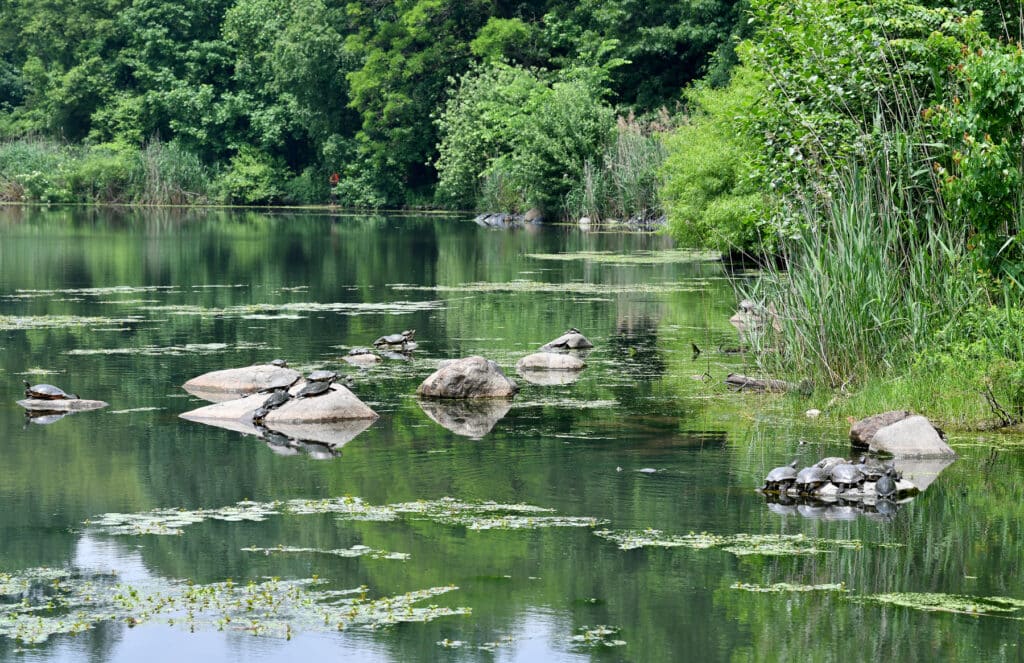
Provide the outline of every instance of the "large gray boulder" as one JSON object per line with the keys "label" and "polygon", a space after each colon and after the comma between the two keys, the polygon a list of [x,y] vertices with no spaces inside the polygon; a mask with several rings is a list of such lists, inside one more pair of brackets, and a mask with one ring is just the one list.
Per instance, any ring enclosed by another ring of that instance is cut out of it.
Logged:
{"label": "large gray boulder", "polygon": [[298,371],[268,364],[212,371],[188,380],[183,386],[186,391],[200,398],[214,402],[235,399],[242,395],[289,386],[296,382],[301,375]]}
{"label": "large gray boulder", "polygon": [[498,421],[506,415],[512,406],[512,401],[504,399],[444,400],[430,399],[422,399],[418,402],[426,415],[432,420],[455,434],[475,439],[479,439],[487,435]]}
{"label": "large gray boulder", "polygon": [[586,367],[586,363],[577,357],[571,355],[549,352],[538,352],[523,357],[516,364],[516,372],[541,370],[550,371],[579,371]]}
{"label": "large gray boulder", "polygon": [[[268,414],[264,420],[266,426],[274,428],[281,424],[306,424],[361,419],[375,420],[379,416],[343,385],[333,384],[328,392],[314,397],[293,399]],[[235,422],[239,425],[215,424],[223,427],[248,433],[253,413],[267,398],[268,394],[260,393],[201,407],[179,415],[183,418],[204,423],[211,421]],[[301,387],[301,382],[289,390],[295,394]]]}
{"label": "large gray boulder", "polygon": [[872,439],[880,429],[898,422],[911,416],[911,412],[904,410],[896,410],[870,416],[853,423],[850,432],[850,442],[855,447],[865,449],[869,447]]}
{"label": "large gray boulder", "polygon": [[869,447],[872,451],[890,454],[896,457],[955,457],[956,453],[946,443],[939,432],[925,416],[913,415],[879,429],[870,440]]}
{"label": "large gray boulder", "polygon": [[510,398],[518,392],[519,386],[504,374],[496,363],[478,355],[448,362],[424,380],[417,390],[419,396],[435,398]]}

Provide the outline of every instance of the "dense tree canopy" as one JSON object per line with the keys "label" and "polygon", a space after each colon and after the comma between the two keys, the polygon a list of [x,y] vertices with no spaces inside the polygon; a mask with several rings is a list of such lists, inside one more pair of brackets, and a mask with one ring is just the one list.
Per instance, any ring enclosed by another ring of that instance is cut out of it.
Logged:
{"label": "dense tree canopy", "polygon": [[181,0],[9,0],[0,14],[0,137],[45,136],[77,143],[138,148],[155,139],[174,143],[227,173],[237,161],[260,163],[275,177],[320,182],[331,172],[342,172],[341,189],[350,203],[393,204],[430,201],[437,178],[439,130],[436,122],[459,77],[481,63],[494,62],[553,71],[617,64],[598,92],[611,108],[641,113],[677,104],[683,87],[705,73],[710,57],[745,20],[737,0],[641,1],[637,0],[528,0],[507,2],[498,0]]}

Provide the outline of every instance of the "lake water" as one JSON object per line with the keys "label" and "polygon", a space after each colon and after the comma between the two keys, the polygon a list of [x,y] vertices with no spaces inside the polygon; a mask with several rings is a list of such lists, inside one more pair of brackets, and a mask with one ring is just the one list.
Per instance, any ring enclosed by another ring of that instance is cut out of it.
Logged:
{"label": "lake water", "polygon": [[[0,642],[0,660],[137,661],[219,660],[506,661],[1021,660],[1024,607],[1024,455],[1017,437],[953,435],[960,457],[925,492],[886,518],[839,507],[818,510],[766,504],[755,488],[774,465],[848,453],[845,420],[801,416],[812,403],[790,397],[729,394],[721,383],[727,372],[747,370],[728,320],[736,301],[720,263],[674,251],[666,237],[548,227],[493,232],[460,218],[336,216],[254,212],[152,213],[0,208]],[[204,404],[179,388],[187,379],[211,370],[269,361],[279,356],[303,371],[326,367],[353,375],[355,393],[381,417],[337,450],[310,443],[273,447],[257,437],[180,419],[178,414]],[[526,382],[508,409],[478,414],[453,431],[435,422],[447,418],[413,396],[417,385],[444,359],[482,353],[513,375],[515,362],[573,325],[595,342],[584,372],[570,385],[542,386]],[[28,422],[21,407],[22,381],[53,383],[111,406],[46,423]],[[341,360],[349,348],[412,327],[420,344],[410,361],[387,360],[366,371]],[[111,513],[134,514],[135,533],[110,526]],[[167,508],[183,509],[176,527],[149,514]]]}

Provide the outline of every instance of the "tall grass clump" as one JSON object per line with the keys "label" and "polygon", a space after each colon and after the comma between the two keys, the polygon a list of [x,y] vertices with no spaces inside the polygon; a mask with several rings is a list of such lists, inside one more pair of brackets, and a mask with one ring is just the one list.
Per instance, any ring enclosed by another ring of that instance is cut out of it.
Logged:
{"label": "tall grass clump", "polygon": [[184,149],[174,142],[165,143],[155,138],[137,153],[130,178],[133,202],[145,205],[177,205],[200,204],[208,201],[212,178],[209,170],[196,155]]}
{"label": "tall grass clump", "polygon": [[610,219],[626,220],[632,218],[643,220],[659,216],[662,209],[659,196],[661,182],[660,171],[666,156],[666,151],[660,136],[672,126],[666,110],[657,119],[650,122],[639,121],[633,114],[618,118],[614,139],[596,158],[586,159],[579,179],[566,196],[565,210],[568,214],[576,218],[586,216],[595,221]]}
{"label": "tall grass clump", "polygon": [[965,240],[944,222],[937,207],[928,205],[925,198],[908,195],[909,177],[892,172],[890,161],[881,160],[841,173],[829,203],[806,208],[807,231],[781,243],[782,268],[768,264],[761,279],[743,296],[766,303],[765,316],[771,320],[754,339],[764,367],[812,379],[815,384],[838,388],[911,365],[933,342],[933,333],[985,298],[984,288],[972,266]]}
{"label": "tall grass clump", "polygon": [[63,202],[72,196],[65,181],[67,165],[74,157],[74,149],[53,141],[38,137],[26,137],[0,142],[0,200],[7,202],[17,202],[25,200],[34,200],[46,202]]}

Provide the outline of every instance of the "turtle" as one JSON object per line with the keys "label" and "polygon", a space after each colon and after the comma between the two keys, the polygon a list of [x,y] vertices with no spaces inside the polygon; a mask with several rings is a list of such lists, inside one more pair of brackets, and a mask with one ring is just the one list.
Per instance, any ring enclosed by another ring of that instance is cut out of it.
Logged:
{"label": "turtle", "polygon": [[330,391],[332,380],[318,380],[316,381],[309,381],[295,396],[295,398],[303,398],[317,396]]}
{"label": "turtle", "polygon": [[80,398],[77,395],[68,393],[53,385],[43,383],[35,385],[32,385],[26,381],[23,381],[25,385],[25,396],[29,398],[43,400],[72,400]]}
{"label": "turtle", "polygon": [[541,347],[541,350],[562,349],[581,350],[595,347],[578,329],[571,327],[565,333]]}
{"label": "turtle", "polygon": [[794,460],[788,465],[777,467],[771,470],[766,477],[762,489],[764,491],[784,491],[794,484],[797,476],[796,466],[798,461]]}
{"label": "turtle", "polygon": [[262,406],[253,411],[252,416],[252,422],[255,424],[260,424],[270,412],[270,409],[264,406]]}
{"label": "turtle", "polygon": [[398,334],[393,334],[382,336],[375,340],[372,344],[376,347],[391,345],[400,345],[404,346],[413,340],[416,329],[411,329],[409,330],[405,330]]}
{"label": "turtle", "polygon": [[884,473],[886,467],[876,460],[865,455],[860,458],[860,462],[856,466],[863,474],[866,482],[876,482]]}
{"label": "turtle", "polygon": [[328,370],[317,370],[310,373],[307,377],[307,381],[311,383],[316,382],[327,382],[329,383],[337,380],[338,376],[336,372]]}
{"label": "turtle", "polygon": [[356,347],[351,349],[347,352],[347,356],[371,355],[375,354],[373,350],[365,347]]}
{"label": "turtle", "polygon": [[815,466],[810,466],[801,470],[797,475],[795,482],[795,486],[800,494],[808,494],[823,485],[829,481],[829,473],[822,469]]}
{"label": "turtle", "polygon": [[888,466],[885,470],[883,475],[875,482],[875,490],[878,498],[884,500],[891,500],[897,495],[897,484],[896,471],[894,467]]}
{"label": "turtle", "polygon": [[850,463],[845,463],[835,466],[832,470],[830,476],[831,482],[838,487],[844,489],[851,489],[856,488],[863,484],[865,478],[863,473],[854,465]]}
{"label": "turtle", "polygon": [[821,468],[827,472],[831,472],[834,467],[848,462],[846,459],[839,457],[826,457],[817,462],[814,466]]}
{"label": "turtle", "polygon": [[281,388],[275,390],[262,404],[262,409],[271,410],[278,408],[288,401],[291,397],[287,390],[288,389]]}
{"label": "turtle", "polygon": [[281,368],[286,368],[288,364],[287,365],[287,361],[279,358],[270,361],[269,364],[270,365]]}

